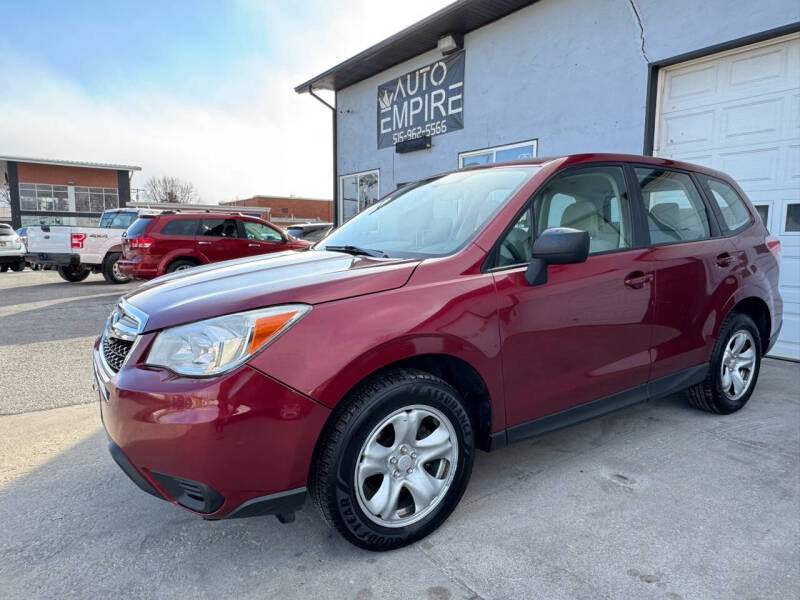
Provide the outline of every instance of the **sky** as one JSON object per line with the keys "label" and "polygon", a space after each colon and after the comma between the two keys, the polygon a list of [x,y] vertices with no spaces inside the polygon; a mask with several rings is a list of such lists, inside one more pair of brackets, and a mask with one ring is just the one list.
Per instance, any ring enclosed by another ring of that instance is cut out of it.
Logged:
{"label": "sky", "polygon": [[331,112],[307,94],[297,95],[292,88],[450,3],[451,0],[404,0],[400,3],[369,0],[296,0],[288,1],[218,0],[113,2],[81,0],[0,0],[0,147],[0,155],[5,155],[137,165],[143,168],[133,176],[132,188],[142,188],[149,177],[167,175],[194,183],[202,202],[211,203],[257,195],[290,195],[330,199],[332,193]]}

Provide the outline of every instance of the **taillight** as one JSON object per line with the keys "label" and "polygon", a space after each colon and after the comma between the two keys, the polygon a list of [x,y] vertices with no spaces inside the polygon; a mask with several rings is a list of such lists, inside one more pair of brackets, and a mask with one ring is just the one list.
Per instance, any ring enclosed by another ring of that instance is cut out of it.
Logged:
{"label": "taillight", "polygon": [[146,249],[152,246],[155,240],[151,237],[134,237],[132,238],[127,238],[131,249]]}
{"label": "taillight", "polygon": [[781,249],[781,243],[779,239],[771,236],[768,236],[766,240],[767,245],[770,251],[771,251],[778,261],[780,261]]}
{"label": "taillight", "polygon": [[71,233],[70,242],[72,248],[76,248],[81,249],[84,247],[84,241],[88,235],[84,233]]}

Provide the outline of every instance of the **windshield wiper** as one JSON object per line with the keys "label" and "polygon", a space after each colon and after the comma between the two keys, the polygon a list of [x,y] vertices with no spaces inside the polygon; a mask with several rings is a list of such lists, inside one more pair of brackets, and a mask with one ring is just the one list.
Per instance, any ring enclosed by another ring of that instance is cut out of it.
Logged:
{"label": "windshield wiper", "polygon": [[336,252],[342,252],[354,255],[362,255],[366,256],[388,258],[389,256],[385,252],[378,250],[360,248],[360,247],[352,245],[328,245],[323,249]]}

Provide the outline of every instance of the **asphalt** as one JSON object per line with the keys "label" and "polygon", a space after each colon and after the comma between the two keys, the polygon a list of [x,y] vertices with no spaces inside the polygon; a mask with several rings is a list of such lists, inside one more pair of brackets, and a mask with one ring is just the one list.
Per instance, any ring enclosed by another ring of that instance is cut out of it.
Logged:
{"label": "asphalt", "polygon": [[311,505],[299,513],[295,523],[283,526],[271,517],[208,523],[138,491],[109,458],[91,385],[89,345],[123,287],[106,285],[94,276],[81,284],[61,283],[56,274],[27,272],[0,275],[0,407],[0,428],[0,598],[206,598],[499,599],[652,598],[673,600],[695,598],[798,598],[800,592],[800,364],[765,359],[757,388],[747,408],[722,418],[691,409],[680,395],[643,404],[489,454],[479,453],[466,496],[448,521],[425,541],[398,551],[376,554],[357,549],[328,529]]}

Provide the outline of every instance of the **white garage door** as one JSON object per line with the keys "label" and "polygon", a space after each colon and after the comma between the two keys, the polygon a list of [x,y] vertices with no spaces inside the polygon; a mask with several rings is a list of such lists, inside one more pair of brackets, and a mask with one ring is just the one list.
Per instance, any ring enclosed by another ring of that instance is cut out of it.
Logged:
{"label": "white garage door", "polygon": [[800,359],[800,34],[795,34],[665,68],[660,71],[654,154],[712,167],[727,173],[736,179],[758,209],[770,232],[782,240],[781,291],[784,302],[784,323],[782,333],[772,355]]}

